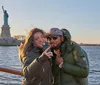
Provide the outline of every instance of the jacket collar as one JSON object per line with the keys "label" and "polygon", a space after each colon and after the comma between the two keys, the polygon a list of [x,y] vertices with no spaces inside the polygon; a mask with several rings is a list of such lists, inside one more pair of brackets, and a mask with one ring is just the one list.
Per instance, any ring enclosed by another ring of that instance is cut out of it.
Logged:
{"label": "jacket collar", "polygon": [[65,52],[65,50],[67,54],[68,53],[72,51],[73,47],[72,43],[73,42],[69,43],[66,41],[64,41],[61,46],[61,48],[60,46],[62,56]]}
{"label": "jacket collar", "polygon": [[33,52],[38,53],[40,52],[41,54],[42,50],[41,48],[38,48],[34,46],[32,50]]}

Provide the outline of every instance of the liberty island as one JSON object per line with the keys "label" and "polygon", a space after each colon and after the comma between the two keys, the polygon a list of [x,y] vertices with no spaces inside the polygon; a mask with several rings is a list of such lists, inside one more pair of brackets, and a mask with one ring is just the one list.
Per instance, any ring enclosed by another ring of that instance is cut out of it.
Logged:
{"label": "liberty island", "polygon": [[12,37],[11,38],[10,27],[8,23],[8,20],[9,16],[7,12],[8,11],[4,9],[4,6],[2,6],[3,14],[4,14],[3,19],[4,23],[1,28],[1,32],[0,41],[0,46],[12,46],[21,45],[19,44],[23,41],[22,40],[18,40]]}

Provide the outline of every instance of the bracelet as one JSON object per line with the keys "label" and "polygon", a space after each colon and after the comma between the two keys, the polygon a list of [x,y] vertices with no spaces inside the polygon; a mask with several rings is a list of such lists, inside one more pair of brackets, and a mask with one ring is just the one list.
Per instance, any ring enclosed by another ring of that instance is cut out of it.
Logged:
{"label": "bracelet", "polygon": [[62,68],[63,62],[62,62],[59,64],[59,68]]}

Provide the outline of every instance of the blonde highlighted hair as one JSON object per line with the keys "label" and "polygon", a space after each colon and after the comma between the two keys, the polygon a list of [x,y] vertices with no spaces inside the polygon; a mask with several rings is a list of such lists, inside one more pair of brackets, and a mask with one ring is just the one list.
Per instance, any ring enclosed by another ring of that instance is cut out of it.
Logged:
{"label": "blonde highlighted hair", "polygon": [[19,51],[19,57],[22,62],[22,59],[26,54],[28,51],[33,50],[31,49],[35,46],[33,46],[34,38],[35,37],[33,37],[35,33],[40,32],[45,36],[45,32],[42,30],[38,28],[35,28],[31,30],[30,31],[28,35],[25,40],[25,42],[20,44]]}

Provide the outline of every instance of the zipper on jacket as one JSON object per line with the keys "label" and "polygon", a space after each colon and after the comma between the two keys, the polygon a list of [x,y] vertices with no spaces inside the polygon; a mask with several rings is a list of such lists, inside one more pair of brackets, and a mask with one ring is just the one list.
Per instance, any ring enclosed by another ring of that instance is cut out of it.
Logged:
{"label": "zipper on jacket", "polygon": [[41,81],[40,80],[39,85],[41,85]]}
{"label": "zipper on jacket", "polygon": [[45,72],[44,68],[42,67],[43,72]]}

